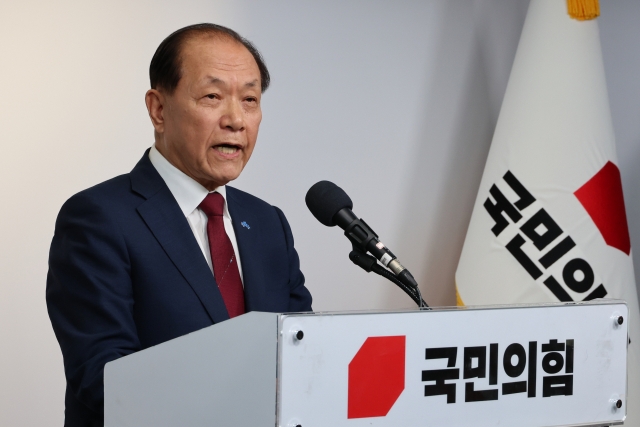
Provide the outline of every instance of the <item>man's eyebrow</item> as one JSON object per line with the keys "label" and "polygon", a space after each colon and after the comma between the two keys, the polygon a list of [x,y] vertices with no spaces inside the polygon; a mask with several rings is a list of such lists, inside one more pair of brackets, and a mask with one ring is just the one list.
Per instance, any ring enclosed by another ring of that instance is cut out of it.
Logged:
{"label": "man's eyebrow", "polygon": [[[208,84],[220,84],[224,86],[228,85],[225,81],[217,77],[213,76],[207,76],[206,80]],[[254,79],[254,80],[247,83],[243,86],[252,88],[259,85],[259,81],[258,79]]]}
{"label": "man's eyebrow", "polygon": [[214,76],[207,76],[206,81],[207,79],[207,83],[212,84],[219,84],[226,85],[226,82],[219,78]]}

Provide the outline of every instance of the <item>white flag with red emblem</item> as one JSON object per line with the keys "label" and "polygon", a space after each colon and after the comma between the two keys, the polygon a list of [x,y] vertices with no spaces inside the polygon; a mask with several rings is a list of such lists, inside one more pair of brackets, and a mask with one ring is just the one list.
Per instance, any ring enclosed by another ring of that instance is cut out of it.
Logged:
{"label": "white flag with red emblem", "polygon": [[597,20],[578,20],[568,16],[566,3],[560,0],[532,0],[530,4],[456,274],[458,304],[463,305],[582,301],[598,298],[613,298],[626,300],[630,313],[630,341],[628,370],[627,425],[640,426],[640,404],[639,371],[640,322],[630,243],[601,52]]}

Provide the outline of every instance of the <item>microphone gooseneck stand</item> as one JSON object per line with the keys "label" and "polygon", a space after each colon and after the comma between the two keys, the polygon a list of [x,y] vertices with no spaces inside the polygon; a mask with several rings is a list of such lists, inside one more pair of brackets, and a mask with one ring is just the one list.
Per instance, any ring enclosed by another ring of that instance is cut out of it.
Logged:
{"label": "microphone gooseneck stand", "polygon": [[422,298],[418,285],[411,273],[402,265],[394,254],[379,240],[377,235],[363,219],[357,217],[352,211],[353,203],[349,196],[339,187],[330,181],[319,181],[310,188],[305,197],[305,203],[315,218],[324,225],[329,227],[338,226],[343,229],[346,237],[351,241],[353,248],[349,256],[352,261],[367,272],[373,272],[389,280],[398,286],[414,300],[420,309],[428,309],[428,306]]}
{"label": "microphone gooseneck stand", "polygon": [[420,309],[430,309],[426,302],[422,299],[420,291],[417,286],[408,285],[399,280],[396,276],[377,262],[376,258],[363,252],[355,247],[355,244],[353,250],[350,252],[349,257],[352,262],[367,272],[373,272],[387,279],[402,289],[406,294],[410,296]]}

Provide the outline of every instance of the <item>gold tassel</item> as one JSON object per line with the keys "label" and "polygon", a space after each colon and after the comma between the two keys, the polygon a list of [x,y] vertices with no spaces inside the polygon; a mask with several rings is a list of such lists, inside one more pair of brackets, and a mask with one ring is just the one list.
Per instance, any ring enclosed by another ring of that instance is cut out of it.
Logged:
{"label": "gold tassel", "polygon": [[573,18],[581,21],[586,20],[591,20],[596,18],[600,15],[600,11],[599,4],[598,0],[567,0],[568,14]]}

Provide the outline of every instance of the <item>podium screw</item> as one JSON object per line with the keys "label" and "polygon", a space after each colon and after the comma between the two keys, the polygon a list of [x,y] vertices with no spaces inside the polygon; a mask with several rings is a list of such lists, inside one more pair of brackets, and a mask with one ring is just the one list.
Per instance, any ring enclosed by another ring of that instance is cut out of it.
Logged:
{"label": "podium screw", "polygon": [[623,316],[618,316],[617,320],[617,324],[620,325],[622,325],[624,321],[624,320]]}
{"label": "podium screw", "polygon": [[616,408],[620,409],[622,406],[622,400],[620,399],[618,399],[615,404]]}
{"label": "podium screw", "polygon": [[[302,330],[298,330],[295,334],[295,338],[300,341],[301,340],[302,340],[304,336],[304,332]],[[302,427],[299,425],[295,426],[298,427]]]}

